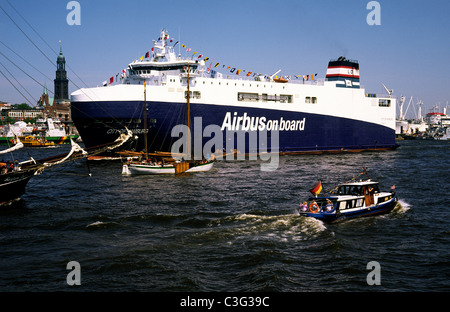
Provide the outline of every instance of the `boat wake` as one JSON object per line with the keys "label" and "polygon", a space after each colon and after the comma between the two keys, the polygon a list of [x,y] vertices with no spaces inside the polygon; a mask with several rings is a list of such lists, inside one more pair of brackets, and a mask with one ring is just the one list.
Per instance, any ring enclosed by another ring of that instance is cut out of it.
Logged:
{"label": "boat wake", "polygon": [[322,221],[311,218],[306,218],[293,214],[270,216],[265,215],[247,214],[242,214],[229,216],[216,220],[210,223],[210,230],[202,233],[197,233],[196,236],[207,237],[210,239],[226,239],[230,245],[235,241],[244,240],[270,240],[287,242],[291,241],[308,240],[323,232],[326,228]]}
{"label": "boat wake", "polygon": [[86,228],[94,229],[98,229],[102,228],[102,229],[111,227],[112,226],[117,225],[117,223],[113,222],[109,222],[97,221],[90,224],[86,225]]}
{"label": "boat wake", "polygon": [[393,210],[393,212],[398,213],[405,213],[409,210],[411,209],[411,205],[403,200],[398,200],[397,204],[396,205]]}

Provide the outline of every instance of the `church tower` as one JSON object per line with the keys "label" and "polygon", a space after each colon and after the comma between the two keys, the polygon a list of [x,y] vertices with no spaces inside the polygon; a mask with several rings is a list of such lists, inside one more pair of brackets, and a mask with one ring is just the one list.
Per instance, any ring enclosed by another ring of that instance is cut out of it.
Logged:
{"label": "church tower", "polygon": [[67,102],[71,100],[69,100],[68,89],[68,84],[67,73],[65,69],[65,58],[63,54],[62,53],[62,45],[60,48],[60,52],[57,58],[57,62],[56,79],[54,79],[54,98],[56,102]]}

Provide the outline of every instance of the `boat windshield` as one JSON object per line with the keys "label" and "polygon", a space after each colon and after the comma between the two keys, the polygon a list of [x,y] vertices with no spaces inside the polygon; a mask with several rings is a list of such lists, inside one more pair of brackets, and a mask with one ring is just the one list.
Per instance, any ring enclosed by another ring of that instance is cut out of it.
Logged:
{"label": "boat windshield", "polygon": [[[364,194],[364,186],[360,185],[344,185],[340,186],[337,192],[338,195],[346,195],[359,196],[363,196]],[[379,189],[378,184],[370,184],[370,187],[373,188],[373,193],[378,193]]]}

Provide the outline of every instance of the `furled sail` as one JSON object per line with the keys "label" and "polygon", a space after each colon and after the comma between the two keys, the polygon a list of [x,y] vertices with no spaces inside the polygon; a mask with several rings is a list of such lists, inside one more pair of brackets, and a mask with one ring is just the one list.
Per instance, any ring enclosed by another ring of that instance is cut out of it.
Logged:
{"label": "furled sail", "polygon": [[5,150],[0,151],[0,154],[4,154],[9,153],[13,151],[17,150],[25,146],[23,144],[19,139],[18,137],[17,139],[17,143],[13,146]]}

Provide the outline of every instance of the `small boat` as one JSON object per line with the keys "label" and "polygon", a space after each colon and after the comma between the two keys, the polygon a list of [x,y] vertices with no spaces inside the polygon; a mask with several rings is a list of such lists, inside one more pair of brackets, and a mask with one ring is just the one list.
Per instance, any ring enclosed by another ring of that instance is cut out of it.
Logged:
{"label": "small boat", "polygon": [[[131,157],[127,158],[127,163],[123,164],[122,175],[141,175],[145,174],[149,175],[170,174],[177,174],[185,172],[187,173],[200,172],[205,172],[211,170],[214,164],[214,156],[207,160],[205,159],[201,161],[178,161],[173,158],[172,157],[171,153],[159,152],[147,153],[146,159],[139,160],[135,160]],[[118,152],[118,154],[137,157],[142,157],[143,153],[131,152],[124,151],[122,152]]]}
{"label": "small boat", "polygon": [[321,181],[311,191],[315,196],[310,198],[302,204],[300,204],[299,210],[299,214],[303,216],[316,218],[325,222],[337,221],[335,220],[376,215],[388,213],[394,208],[398,200],[394,185],[389,191],[380,191],[378,182],[372,181],[370,179],[357,181],[352,181],[338,186],[334,191],[322,196],[318,196],[321,190]]}
{"label": "small boat", "polygon": [[48,147],[55,146],[55,144],[56,143],[47,141],[45,138],[28,135],[30,136],[25,136],[19,137],[20,140],[25,147]]}
{"label": "small boat", "polygon": [[0,206],[7,205],[19,199],[25,192],[26,186],[28,182],[34,175],[39,173],[39,168],[22,169],[20,166],[31,161],[27,161],[16,165],[10,167],[8,163],[0,163]]}
{"label": "small boat", "polygon": [[[33,175],[41,173],[40,172],[42,168],[36,167],[25,168],[26,166],[35,165],[36,163],[31,157],[31,160],[19,163],[18,161],[0,161],[0,206],[8,205],[15,201],[19,200],[21,196],[25,193],[26,185]],[[0,155],[9,153],[10,154],[19,149],[25,146],[17,136],[15,139],[16,144],[10,148],[0,151]]]}
{"label": "small boat", "polygon": [[160,160],[158,161],[150,161],[145,160],[141,161],[130,161],[123,165],[122,175],[150,175],[171,174],[201,172],[205,172],[211,170],[215,161],[209,160],[210,161],[192,162],[185,162],[165,163]]}
{"label": "small boat", "polygon": [[286,83],[289,81],[283,77],[278,77],[280,78],[274,78],[273,81],[279,83]]}

